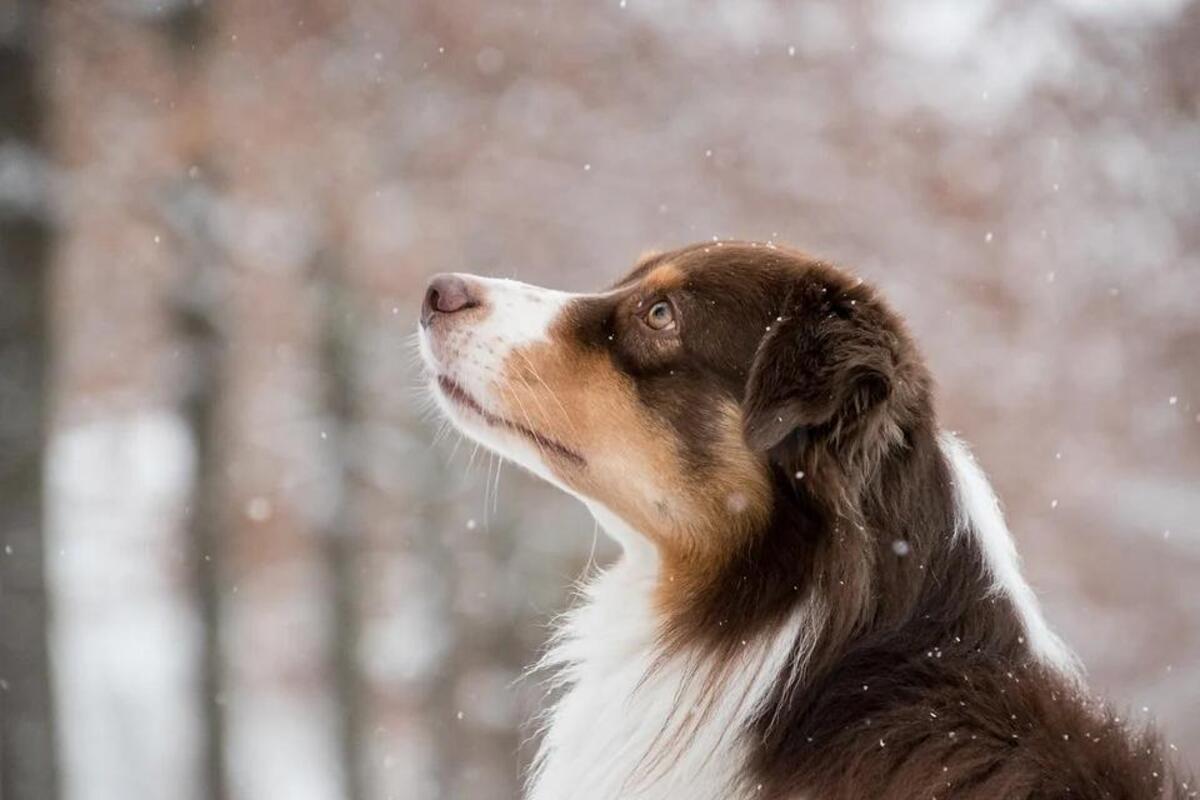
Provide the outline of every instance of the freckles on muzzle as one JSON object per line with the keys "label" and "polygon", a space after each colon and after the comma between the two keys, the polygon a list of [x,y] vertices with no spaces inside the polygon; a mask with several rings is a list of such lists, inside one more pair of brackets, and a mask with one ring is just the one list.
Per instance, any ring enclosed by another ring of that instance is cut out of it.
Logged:
{"label": "freckles on muzzle", "polygon": [[662,546],[689,553],[726,541],[761,518],[767,505],[764,471],[743,443],[740,412],[734,403],[709,410],[701,469],[684,457],[684,441],[666,414],[639,395],[634,378],[615,363],[610,349],[585,337],[588,312],[608,312],[606,295],[570,295],[515,282],[450,274],[432,280],[422,306],[421,342],[437,400],[453,423],[473,439],[575,495],[595,501]]}
{"label": "freckles on muzzle", "polygon": [[579,450],[564,443],[554,432],[545,430],[544,421],[530,411],[528,398],[521,400],[522,385],[514,385],[507,374],[509,365],[522,357],[520,351],[534,342],[550,341],[549,329],[571,296],[508,280],[489,279],[465,274],[446,274],[433,277],[422,300],[419,333],[423,358],[433,374],[434,391],[457,426],[503,456],[526,462],[531,447],[545,467],[581,469],[588,463]]}

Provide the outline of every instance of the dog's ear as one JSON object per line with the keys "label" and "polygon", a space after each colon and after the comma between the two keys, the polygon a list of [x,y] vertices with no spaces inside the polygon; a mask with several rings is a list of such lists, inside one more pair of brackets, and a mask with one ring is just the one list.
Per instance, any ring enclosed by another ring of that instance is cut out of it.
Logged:
{"label": "dog's ear", "polygon": [[841,287],[814,280],[793,288],[758,346],[748,377],[743,404],[744,434],[750,448],[767,453],[786,443],[802,450],[824,441],[845,443],[863,430],[867,418],[888,401],[894,385],[895,360],[889,327],[881,317],[887,315],[872,302],[871,293],[863,286]]}

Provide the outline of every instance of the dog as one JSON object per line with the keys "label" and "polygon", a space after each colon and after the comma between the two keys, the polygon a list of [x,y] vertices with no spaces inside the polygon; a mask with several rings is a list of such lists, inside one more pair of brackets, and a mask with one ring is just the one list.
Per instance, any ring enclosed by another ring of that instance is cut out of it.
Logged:
{"label": "dog", "polygon": [[622,550],[621,559],[587,583],[578,606],[566,614],[540,667],[549,670],[560,693],[548,714],[526,790],[531,800],[798,800],[1197,797],[1193,785],[1172,768],[1155,733],[1135,727],[1088,694],[1074,655],[1050,629],[1019,569],[1015,548],[990,485],[965,445],[936,424],[930,374],[905,324],[872,287],[830,264],[770,243],[716,241],[645,257],[610,290],[573,295],[512,281],[452,273],[433,278],[422,302],[418,337],[433,396],[444,415],[468,436],[581,500]]}

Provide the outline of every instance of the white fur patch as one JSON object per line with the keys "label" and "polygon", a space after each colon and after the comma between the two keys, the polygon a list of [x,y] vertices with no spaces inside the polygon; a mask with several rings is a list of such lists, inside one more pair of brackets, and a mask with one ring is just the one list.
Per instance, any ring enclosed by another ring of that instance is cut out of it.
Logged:
{"label": "white fur patch", "polygon": [[430,370],[430,391],[445,414],[463,431],[486,447],[515,462],[555,485],[564,488],[544,462],[536,446],[527,438],[489,424],[450,401],[438,386],[437,375],[451,378],[486,410],[519,424],[525,424],[523,410],[505,386],[501,376],[506,362],[518,348],[540,341],[548,341],[550,329],[570,301],[579,295],[544,288],[508,279],[498,279],[462,274],[462,278],[479,294],[486,311],[482,317],[470,319],[469,324],[448,324],[435,331],[420,328],[419,343],[422,356]]}
{"label": "white fur patch", "polygon": [[940,446],[949,464],[957,502],[958,519],[955,534],[962,535],[969,531],[973,532],[984,554],[985,562],[995,583],[995,589],[1009,598],[1021,619],[1032,652],[1044,663],[1073,678],[1080,677],[1081,669],[1077,658],[1059,637],[1051,631],[1041,612],[1035,594],[1020,572],[1019,560],[1014,541],[1003,518],[999,503],[988,480],[964,443],[951,433],[943,432],[939,438]]}
{"label": "white fur patch", "polygon": [[565,688],[562,697],[547,714],[544,735],[529,788],[529,800],[679,800],[733,800],[755,796],[756,787],[743,785],[746,747],[742,737],[767,696],[782,681],[797,677],[803,665],[791,663],[794,644],[810,622],[803,608],[772,634],[747,640],[743,654],[733,660],[714,687],[707,679],[713,666],[695,652],[685,652],[660,661],[659,620],[652,598],[660,577],[656,558],[637,545],[638,536],[602,507],[589,503],[598,519],[616,540],[635,545],[612,569],[599,575],[584,591],[581,604],[565,616],[552,647],[538,668],[553,671],[555,684]]}

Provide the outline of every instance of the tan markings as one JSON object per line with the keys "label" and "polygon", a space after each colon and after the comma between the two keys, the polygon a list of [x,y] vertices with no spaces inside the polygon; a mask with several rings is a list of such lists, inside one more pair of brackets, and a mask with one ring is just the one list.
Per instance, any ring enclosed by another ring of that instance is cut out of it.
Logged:
{"label": "tan markings", "polygon": [[667,477],[680,472],[670,433],[637,403],[630,380],[617,372],[605,354],[583,351],[557,339],[550,343],[539,343],[512,353],[504,367],[505,391],[500,393],[515,407],[508,410],[531,427],[583,455],[587,467],[581,468],[546,453],[545,460],[560,479],[578,493],[603,501],[635,527],[664,537],[677,526],[686,509],[678,508]]}
{"label": "tan markings", "polygon": [[655,544],[663,558],[665,577],[661,602],[673,605],[682,601],[726,562],[755,530],[761,530],[770,509],[770,489],[762,458],[744,445],[740,409],[730,400],[718,410],[718,435],[709,444],[708,459],[693,469],[683,458],[684,448],[673,428],[639,401],[630,378],[617,370],[605,354],[577,347],[565,336],[554,336],[551,340],[514,351],[504,366],[499,396],[505,400],[509,417],[579,453],[587,463],[582,466],[547,450],[542,457],[561,482],[582,495],[600,501]]}
{"label": "tan markings", "polygon": [[667,262],[653,268],[647,276],[643,279],[642,283],[648,290],[667,290],[677,288],[683,283],[684,273],[674,262]]}
{"label": "tan markings", "polygon": [[771,510],[771,491],[767,469],[761,455],[750,450],[743,441],[741,409],[731,400],[722,404],[719,414],[718,434],[710,444],[709,461],[705,468],[682,476],[685,491],[693,500],[693,533],[677,544],[685,545],[663,549],[664,568],[667,578],[660,588],[659,600],[665,609],[681,609],[687,606],[696,591],[707,585],[756,532],[763,529]]}

